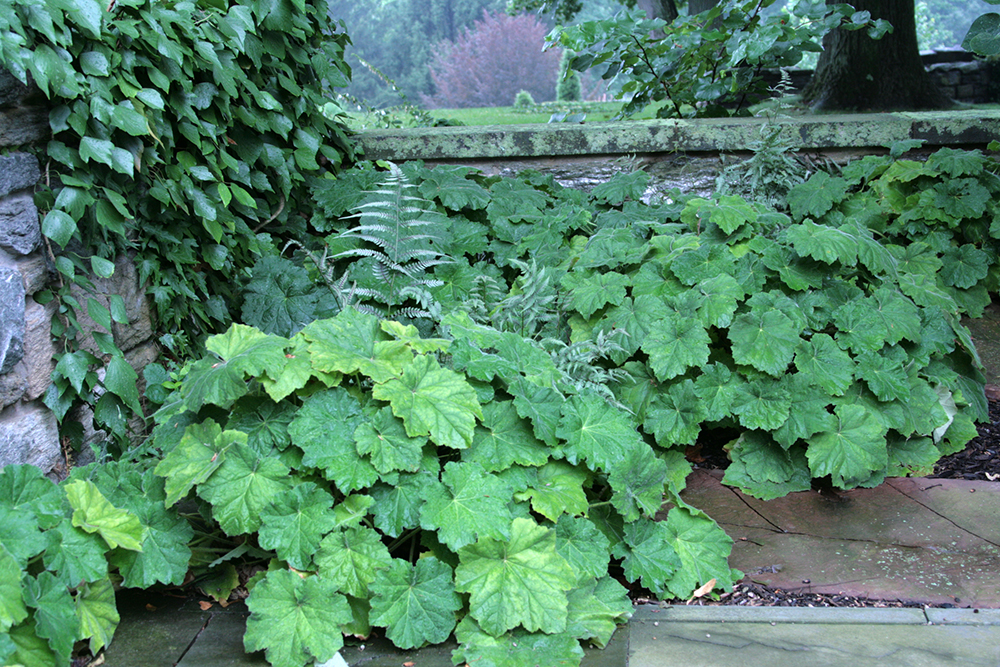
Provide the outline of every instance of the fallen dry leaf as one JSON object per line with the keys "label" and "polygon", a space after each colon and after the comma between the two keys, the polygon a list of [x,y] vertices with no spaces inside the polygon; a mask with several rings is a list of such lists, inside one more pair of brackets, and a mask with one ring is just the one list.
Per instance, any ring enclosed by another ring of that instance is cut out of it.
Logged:
{"label": "fallen dry leaf", "polygon": [[410,661],[409,662],[405,662],[403,663],[403,667],[414,667],[415,662]]}
{"label": "fallen dry leaf", "polygon": [[199,605],[201,609],[201,610],[206,611],[210,609],[213,605],[213,603],[209,601],[199,601]]}
{"label": "fallen dry leaf", "polygon": [[690,604],[694,600],[703,596],[711,592],[714,588],[717,580],[713,578],[696,590],[694,592],[686,604]]}
{"label": "fallen dry leaf", "polygon": [[146,610],[151,612],[157,610],[157,607],[151,604],[147,603],[145,606]]}

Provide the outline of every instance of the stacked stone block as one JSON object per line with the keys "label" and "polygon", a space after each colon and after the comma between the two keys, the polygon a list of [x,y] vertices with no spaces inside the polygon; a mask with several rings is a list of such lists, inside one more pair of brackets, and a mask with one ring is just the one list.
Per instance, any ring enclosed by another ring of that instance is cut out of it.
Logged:
{"label": "stacked stone block", "polygon": [[[56,477],[66,474],[72,455],[63,449],[56,419],[41,400],[50,384],[58,341],[54,341],[50,331],[57,303],[40,304],[34,297],[49,286],[52,263],[41,233],[40,217],[34,203],[34,190],[43,174],[32,149],[43,146],[49,135],[47,100],[0,69],[0,466],[30,462]],[[150,303],[138,281],[136,268],[129,257],[117,259],[113,277],[95,281],[95,294],[76,293],[82,303],[90,296],[107,306],[111,294],[119,294],[125,302],[129,321],[126,325],[115,324],[111,333],[137,371],[157,357],[157,347],[153,341]],[[91,416],[84,410],[72,416],[82,422],[84,432],[91,441],[101,439],[104,434],[93,430]],[[83,315],[81,324],[99,332],[103,330]],[[84,336],[84,346],[97,353],[90,336]]]}

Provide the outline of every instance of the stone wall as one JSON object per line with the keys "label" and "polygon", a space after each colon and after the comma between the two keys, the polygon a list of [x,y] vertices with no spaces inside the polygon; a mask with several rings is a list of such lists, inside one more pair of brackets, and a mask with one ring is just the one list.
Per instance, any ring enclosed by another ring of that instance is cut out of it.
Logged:
{"label": "stone wall", "polygon": [[[32,194],[43,175],[34,151],[46,141],[49,134],[47,100],[0,69],[0,466],[15,463],[30,463],[55,476],[64,475],[73,455],[62,447],[57,421],[41,400],[50,383],[58,344],[51,336],[51,324],[57,308],[55,301],[35,300],[54,277],[52,262],[41,233],[40,218]],[[133,366],[139,369],[156,357],[148,299],[138,284],[135,265],[125,258],[118,259],[113,277],[97,281],[95,298],[106,305],[110,294],[122,295],[130,321],[111,332]],[[102,439],[103,434],[94,431],[88,414],[76,414],[90,440]]]}

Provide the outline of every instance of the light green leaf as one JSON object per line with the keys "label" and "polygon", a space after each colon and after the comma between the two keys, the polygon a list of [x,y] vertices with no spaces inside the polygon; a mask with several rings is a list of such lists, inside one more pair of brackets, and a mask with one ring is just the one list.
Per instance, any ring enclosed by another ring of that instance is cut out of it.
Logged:
{"label": "light green leaf", "polygon": [[391,409],[387,405],[374,414],[371,420],[359,424],[355,430],[353,436],[358,454],[369,455],[372,464],[377,471],[384,474],[397,470],[415,472],[420,466],[423,446],[428,442],[425,437],[411,438],[407,435],[402,421],[393,415]]}
{"label": "light green leaf", "polygon": [[340,625],[352,622],[353,616],[346,598],[337,592],[337,586],[320,575],[302,579],[298,574],[285,570],[276,570],[268,573],[254,588],[247,600],[247,605],[251,612],[243,644],[248,652],[265,650],[268,662],[275,667],[301,667],[314,661],[321,663],[329,661],[343,645],[343,637],[338,629]]}
{"label": "light green leaf", "polygon": [[377,342],[389,340],[389,336],[382,331],[376,316],[360,312],[353,308],[345,308],[332,319],[316,321],[305,327],[301,333],[309,342],[309,352],[315,369],[330,373],[337,372],[348,374],[360,373],[371,378],[379,384],[397,376],[412,359],[412,353],[405,347],[391,347],[379,353],[375,346]]}
{"label": "light green leaf", "polygon": [[13,557],[3,544],[0,544],[0,632],[5,632],[27,618],[28,614],[22,595],[22,581],[23,571],[17,560]]}
{"label": "light green leaf", "polygon": [[391,537],[397,537],[406,530],[418,527],[423,500],[420,493],[427,484],[436,482],[436,472],[433,476],[426,471],[415,474],[400,474],[398,482],[393,486],[378,484],[370,491],[375,501],[372,508],[373,524],[378,530]]}
{"label": "light green leaf", "polygon": [[50,210],[45,216],[42,221],[42,233],[61,247],[65,247],[74,236],[78,229],[76,221],[70,215],[63,211],[59,210]]}
{"label": "light green leaf", "polygon": [[372,529],[365,526],[355,526],[329,534],[323,539],[315,556],[315,562],[321,575],[343,592],[354,597],[369,598],[369,585],[374,581],[377,571],[389,567],[392,559],[386,546],[381,542],[380,535]]}
{"label": "light green leaf", "polygon": [[728,560],[732,547],[732,541],[714,521],[701,513],[697,514],[686,508],[675,507],[668,513],[667,526],[670,537],[668,542],[680,558],[681,565],[667,582],[667,589],[676,598],[687,598],[700,586],[715,578],[717,582],[716,586],[725,590],[731,590],[734,576],[739,577],[743,574],[729,568]]}
{"label": "light green leaf", "polygon": [[76,598],[76,612],[80,622],[80,638],[85,639],[89,638],[89,647],[92,654],[97,655],[102,649],[110,644],[120,619],[116,604],[114,587],[110,578],[106,577],[96,582],[85,584],[79,589]]}
{"label": "light green leaf", "polygon": [[483,415],[482,424],[477,426],[471,447],[462,452],[462,459],[480,464],[486,470],[492,472],[504,470],[515,464],[526,466],[543,466],[549,459],[552,453],[546,445],[535,437],[530,423],[518,415],[513,401],[492,401],[483,407]]}
{"label": "light green leaf", "polygon": [[144,529],[138,518],[124,510],[116,508],[107,500],[94,483],[82,479],[64,485],[68,502],[73,509],[72,524],[87,532],[100,534],[111,548],[121,548],[136,551],[142,551],[141,543],[144,533]]}
{"label": "light green leaf", "polygon": [[258,541],[262,548],[276,550],[277,556],[299,570],[308,570],[323,536],[334,529],[336,520],[333,510],[333,496],[312,482],[303,482],[286,491],[262,511]]}
{"label": "light green leaf", "polygon": [[610,541],[589,519],[562,514],[558,519],[556,526],[556,550],[569,564],[571,568],[581,579],[602,577],[606,574],[610,557]]}
{"label": "light green leaf", "polygon": [[220,426],[212,420],[207,420],[199,424],[193,424],[185,428],[183,436],[177,446],[173,449],[159,462],[154,470],[157,475],[166,478],[166,489],[165,506],[170,507],[188,494],[194,486],[207,480],[224,461],[228,449],[235,444],[245,444],[247,435],[238,431],[229,431],[223,432]]}
{"label": "light green leaf", "polygon": [[814,477],[831,476],[835,487],[846,488],[850,479],[867,479],[873,472],[885,469],[888,464],[885,441],[886,428],[879,416],[860,405],[838,405],[835,409],[836,421],[833,429],[813,435],[807,439],[809,446],[806,453]]}
{"label": "light green leaf", "polygon": [[288,468],[275,458],[260,458],[244,443],[235,443],[228,451],[224,461],[210,478],[198,487],[198,494],[211,504],[213,516],[228,535],[236,535],[255,532],[260,528],[262,511],[284,491],[292,486]]}
{"label": "light green leaf", "polygon": [[370,486],[378,477],[378,473],[369,461],[358,454],[354,438],[355,431],[365,420],[357,399],[345,389],[338,387],[315,394],[306,399],[288,429],[293,443],[304,451],[303,465],[316,468],[328,479],[334,481],[340,491],[345,493]]}
{"label": "light green leaf", "polygon": [[49,645],[64,663],[68,661],[80,627],[80,623],[69,588],[50,572],[42,572],[37,578],[25,577],[24,599],[27,605],[34,609],[33,616],[37,635],[48,640]]}
{"label": "light green leaf", "polygon": [[656,456],[649,446],[641,446],[623,453],[623,460],[613,467],[608,479],[613,491],[611,503],[618,511],[626,522],[634,521],[643,515],[651,517],[660,509],[663,503],[664,490],[667,484],[667,464]]}
{"label": "light green leaf", "polygon": [[530,498],[532,509],[555,523],[562,514],[584,515],[588,508],[588,501],[583,486],[589,477],[587,471],[562,461],[553,460],[538,469],[536,480],[529,487],[524,495]]}
{"label": "light green leaf", "polygon": [[591,393],[574,396],[563,405],[562,414],[557,431],[558,437],[566,441],[564,448],[566,459],[571,463],[584,462],[593,470],[611,471],[631,450],[644,446],[633,420],[624,411],[609,404],[604,398]]}
{"label": "light green leaf", "polygon": [[[108,574],[108,560],[105,555],[110,548],[99,535],[88,533],[74,526],[70,522],[64,521],[51,530],[46,531],[45,535],[48,543],[42,559],[47,569],[57,573],[61,580],[69,586],[75,586],[83,582],[95,582]],[[129,550],[121,553],[136,553]]]}
{"label": "light green leaf", "polygon": [[641,349],[649,355],[649,364],[659,380],[665,381],[682,374],[690,367],[703,365],[708,362],[710,340],[707,332],[698,319],[692,316],[685,317],[675,313],[668,313],[666,317],[653,323],[648,334],[641,344]]}
{"label": "light green leaf", "polygon": [[800,340],[799,329],[788,316],[778,310],[767,310],[760,308],[738,316],[734,320],[729,331],[733,357],[737,364],[747,364],[776,377],[782,375],[790,364]]}
{"label": "light green leaf", "polygon": [[610,640],[618,625],[627,621],[633,612],[633,607],[626,588],[609,576],[590,581],[569,593],[569,613],[567,627],[567,633],[579,639],[589,640],[599,648],[604,648]]}
{"label": "light green leaf", "polygon": [[420,356],[403,369],[402,377],[391,379],[374,387],[372,391],[373,398],[389,401],[395,415],[403,419],[409,437],[429,435],[436,444],[456,449],[464,449],[472,443],[477,416],[482,419],[482,412],[474,388],[459,374],[441,367],[432,356]]}
{"label": "light green leaf", "polygon": [[643,518],[633,522],[625,524],[623,540],[614,546],[611,555],[622,559],[622,565],[625,576],[628,580],[637,583],[641,581],[643,586],[658,594],[665,592],[667,582],[681,566],[681,561],[672,543],[672,535],[666,523]]}
{"label": "light green leaf", "polygon": [[456,612],[462,607],[462,603],[455,591],[452,568],[433,557],[419,559],[415,565],[395,558],[388,569],[379,571],[371,585],[372,603],[370,623],[387,628],[386,636],[398,647],[404,649],[418,648],[426,644],[439,644],[449,637],[456,624]]}
{"label": "light green leaf", "polygon": [[631,281],[628,277],[616,272],[595,273],[587,272],[571,272],[561,279],[562,286],[568,290],[572,308],[579,312],[584,318],[588,319],[598,310],[608,304],[617,306],[622,304],[626,295],[626,290]]}
{"label": "light green leaf", "polygon": [[842,396],[853,380],[854,361],[848,354],[839,348],[829,334],[817,333],[808,340],[800,341],[795,356],[795,367],[807,377],[810,383],[821,387],[830,394]]}
{"label": "light green leaf", "polygon": [[578,639],[566,632],[554,634],[530,633],[518,628],[498,636],[483,631],[468,615],[456,628],[456,637],[461,645],[453,652],[452,661],[456,664],[466,664],[484,667],[579,667],[584,654]]}
{"label": "light green leaf", "polygon": [[792,187],[787,196],[787,200],[794,219],[801,220],[807,216],[821,216],[830,210],[845,197],[847,190],[847,183],[844,179],[837,177],[831,177],[827,172],[819,170],[805,182]]}
{"label": "light green leaf", "polygon": [[278,377],[286,364],[285,349],[288,343],[287,339],[264,334],[254,328],[234,323],[226,333],[210,337],[206,343],[207,349],[215,354],[215,358],[204,359],[191,365],[181,390],[186,408],[195,412],[208,402],[226,409],[236,400],[248,392],[246,376],[257,377],[265,373],[272,377]]}
{"label": "light green leaf", "polygon": [[512,491],[495,475],[487,473],[477,464],[448,462],[441,476],[442,483],[426,484],[420,494],[425,503],[420,512],[420,526],[426,530],[437,530],[439,540],[454,551],[475,541],[477,537],[491,537],[497,539],[507,539],[510,534],[511,515],[508,506]]}
{"label": "light green leaf", "polygon": [[540,440],[551,446],[555,446],[558,441],[556,434],[560,418],[560,414],[564,399],[559,393],[550,387],[542,387],[522,377],[514,381],[508,388],[514,397],[514,404],[518,415],[531,421],[534,434]]}
{"label": "light green leaf", "polygon": [[470,614],[488,633],[497,636],[522,624],[526,630],[553,633],[563,632],[566,626],[568,601],[566,593],[575,586],[576,577],[566,561],[556,551],[555,531],[536,525],[531,519],[518,518],[512,522],[510,540],[502,541],[487,537],[459,550],[460,562],[456,570],[456,590],[470,594]]}

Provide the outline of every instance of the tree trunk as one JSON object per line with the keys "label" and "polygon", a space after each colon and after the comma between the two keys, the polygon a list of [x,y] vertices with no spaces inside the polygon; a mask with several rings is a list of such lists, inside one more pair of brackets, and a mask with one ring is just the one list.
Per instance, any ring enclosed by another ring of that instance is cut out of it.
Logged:
{"label": "tree trunk", "polygon": [[637,0],[636,4],[640,9],[645,10],[647,18],[661,18],[671,23],[678,15],[678,11],[675,4],[675,0]]}
{"label": "tree trunk", "polygon": [[688,7],[688,15],[694,15],[709,10],[718,4],[720,0],[689,0]]}
{"label": "tree trunk", "polygon": [[[875,111],[931,109],[949,108],[954,105],[935,85],[923,66],[917,45],[914,0],[854,0],[853,5],[857,11],[868,10],[875,19],[885,19],[892,24],[894,31],[877,40],[870,39],[865,30],[854,31],[834,30],[824,38],[824,48],[813,76],[803,93],[803,101],[817,111]],[[826,0],[830,5],[838,0]]]}

